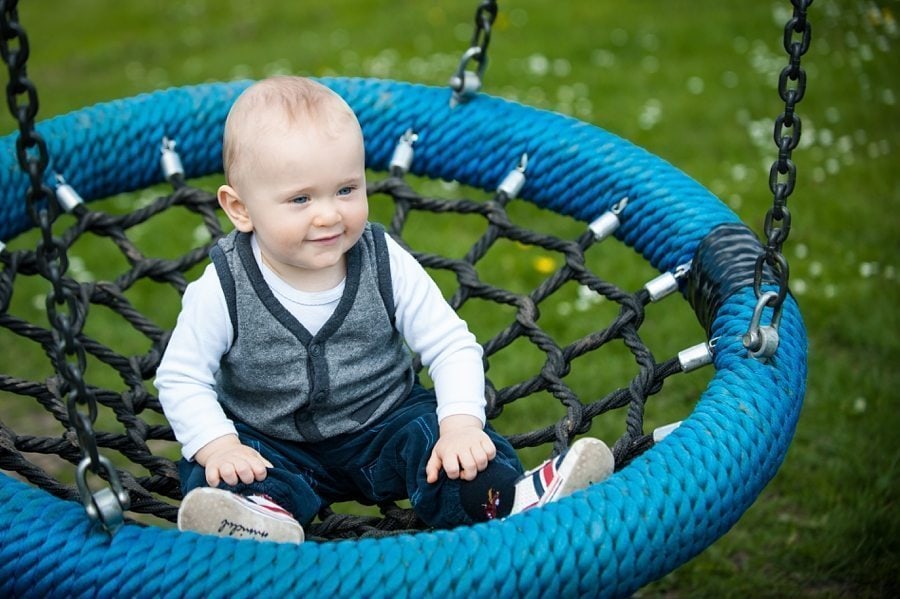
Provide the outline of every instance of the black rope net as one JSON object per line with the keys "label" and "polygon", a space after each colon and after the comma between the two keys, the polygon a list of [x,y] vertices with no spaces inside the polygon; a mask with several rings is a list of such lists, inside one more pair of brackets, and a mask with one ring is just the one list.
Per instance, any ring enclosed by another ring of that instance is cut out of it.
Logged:
{"label": "black rope net", "polygon": [[[438,199],[417,194],[402,173],[394,172],[369,186],[370,204],[384,206],[389,232],[431,272],[456,287],[449,301],[456,310],[477,309],[482,300],[505,307],[509,321],[487,337],[475,330],[485,349],[488,418],[494,420],[513,402],[535,397],[555,403],[561,417],[527,432],[507,434],[515,448],[526,448],[552,444],[552,454],[563,450],[575,436],[586,433],[597,415],[623,408],[624,432],[612,448],[618,469],[653,444],[652,436],[643,432],[646,399],[661,389],[664,379],[684,368],[676,357],[658,364],[638,333],[650,295],[645,288],[633,294],[597,277],[586,265],[585,253],[596,241],[590,229],[570,241],[514,224],[508,209],[510,198],[502,191],[487,199]],[[86,319],[79,337],[90,360],[85,379],[100,408],[94,427],[100,452],[110,453],[131,500],[131,512],[175,521],[180,492],[177,468],[178,449],[151,384],[171,330],[158,324],[163,305],[170,315],[179,307],[178,296],[206,263],[209,248],[223,233],[223,219],[214,195],[175,176],[171,192],[150,198],[151,189],[137,199],[144,205],[132,210],[133,196],[103,201],[102,205],[129,205],[122,214],[78,205],[60,237],[69,267],[61,281],[77,299],[76,317]],[[0,467],[64,499],[79,500],[78,490],[67,478],[82,456],[66,407],[64,381],[49,363],[41,372],[30,365],[19,368],[16,360],[8,360],[0,377]],[[46,325],[40,325],[41,309],[12,310],[11,306],[29,303],[13,295],[46,293],[46,281],[37,276],[39,255],[32,249],[7,249],[0,252],[0,339],[5,355],[33,353],[52,355],[53,335]],[[541,327],[541,307],[555,293],[573,282],[619,307],[611,321],[566,344]],[[622,342],[636,365],[630,382],[588,403],[566,383],[574,360],[612,341]],[[509,252],[509,242],[556,255],[562,264],[547,272],[532,290],[524,292],[486,283],[477,268],[493,252]],[[380,535],[423,528],[411,510],[392,504],[380,506],[381,516],[363,516],[325,511],[306,533],[309,538],[336,538]],[[447,214],[480,219],[480,234],[459,259],[411,248],[405,238],[423,216]],[[195,237],[203,240],[179,256],[146,257],[138,242],[151,219],[168,219],[162,228],[174,240],[185,237],[184,214],[177,206],[199,217],[203,224]],[[492,383],[491,365],[503,351],[519,352],[523,343],[540,352],[540,368],[532,376],[498,387]],[[121,272],[103,279],[78,280],[77,255],[82,243],[109,243],[108,264],[122,264]],[[120,324],[92,329],[90,316],[107,310],[117,314]],[[131,329],[132,340],[113,350],[109,328]],[[92,372],[112,369],[114,373],[103,386],[93,382]],[[34,411],[34,400],[44,409]]]}

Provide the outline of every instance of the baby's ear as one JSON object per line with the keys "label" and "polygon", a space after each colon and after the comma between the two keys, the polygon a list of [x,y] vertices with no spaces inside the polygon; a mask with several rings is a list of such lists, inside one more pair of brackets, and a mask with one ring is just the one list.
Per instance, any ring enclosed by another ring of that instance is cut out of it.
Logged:
{"label": "baby's ear", "polygon": [[245,205],[234,188],[226,184],[219,187],[217,194],[218,200],[220,205],[237,230],[244,232],[252,232],[253,228],[250,216]]}

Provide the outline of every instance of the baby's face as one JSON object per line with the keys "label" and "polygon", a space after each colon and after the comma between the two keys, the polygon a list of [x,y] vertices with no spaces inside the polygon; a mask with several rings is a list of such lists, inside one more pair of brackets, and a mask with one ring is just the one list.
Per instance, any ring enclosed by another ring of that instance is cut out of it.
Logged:
{"label": "baby's face", "polygon": [[266,265],[294,287],[310,291],[328,289],[338,284],[345,275],[345,254],[360,238],[368,217],[363,139],[359,127],[350,117],[343,117],[325,128],[306,126],[271,128],[252,142],[245,150],[254,153],[253,167],[243,172],[236,188],[246,207]]}

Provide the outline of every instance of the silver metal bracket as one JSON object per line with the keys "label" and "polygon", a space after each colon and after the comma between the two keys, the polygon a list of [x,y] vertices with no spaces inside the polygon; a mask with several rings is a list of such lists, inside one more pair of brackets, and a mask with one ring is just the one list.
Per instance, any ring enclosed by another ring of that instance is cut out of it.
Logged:
{"label": "silver metal bracket", "polygon": [[65,212],[70,213],[78,206],[84,204],[84,200],[75,190],[75,189],[66,183],[62,175],[56,174],[56,181],[57,181],[55,190],[57,202]]}
{"label": "silver metal bracket", "polygon": [[683,372],[689,372],[708,365],[713,362],[713,352],[714,342],[704,342],[685,349],[679,352],[677,358],[681,367]]}
{"label": "silver metal bracket", "polygon": [[175,150],[176,142],[164,136],[160,150],[161,154],[160,162],[163,173],[166,180],[170,181],[175,177],[184,177],[184,170],[182,162],[179,155]]}
{"label": "silver metal bracket", "polygon": [[528,162],[528,157],[527,153],[523,153],[517,167],[507,175],[498,187],[496,192],[504,194],[509,199],[517,197],[526,181],[525,173]]}
{"label": "silver metal bracket", "polygon": [[590,223],[589,227],[597,241],[601,241],[617,230],[621,223],[619,216],[628,204],[628,197],[623,197],[619,202],[592,222]]}
{"label": "silver metal bracket", "polygon": [[655,429],[652,433],[654,443],[658,443],[674,431],[681,425],[682,421],[677,421],[667,425],[661,426]]}
{"label": "silver metal bracket", "polygon": [[414,157],[414,151],[413,146],[418,139],[418,135],[410,128],[405,131],[398,141],[396,145],[390,161],[389,169],[392,174],[396,176],[401,176],[408,172]]}
{"label": "silver metal bracket", "polygon": [[686,263],[678,266],[673,272],[663,273],[645,284],[644,288],[649,294],[651,301],[655,302],[660,300],[678,290],[680,280],[684,278],[690,271],[690,263]]}

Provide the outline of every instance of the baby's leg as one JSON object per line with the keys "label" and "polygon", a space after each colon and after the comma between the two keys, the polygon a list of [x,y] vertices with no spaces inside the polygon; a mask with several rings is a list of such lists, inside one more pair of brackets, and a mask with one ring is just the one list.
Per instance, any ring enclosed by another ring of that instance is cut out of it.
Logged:
{"label": "baby's leg", "polygon": [[488,425],[485,430],[493,442],[497,450],[497,457],[489,463],[488,467],[477,475],[473,481],[459,481],[459,495],[461,504],[467,515],[475,522],[484,521],[506,517],[512,512],[516,494],[516,482],[521,479],[523,468],[515,451],[506,438],[495,431]]}
{"label": "baby's leg", "polygon": [[472,482],[448,478],[443,470],[435,483],[427,483],[425,468],[439,435],[434,393],[417,385],[406,402],[379,422],[368,434],[369,438],[363,455],[357,456],[365,466],[365,480],[359,486],[364,489],[370,485],[370,500],[378,501],[387,498],[407,496],[418,516],[429,526],[445,528],[507,515],[512,510],[515,481],[520,478],[523,468],[515,452],[506,439],[488,427],[486,431],[497,447],[497,455]]}
{"label": "baby's leg", "polygon": [[[290,513],[304,526],[312,520],[324,504],[323,499],[313,489],[317,487],[316,476],[322,469],[320,465],[302,449],[302,444],[283,442],[267,439],[252,429],[237,422],[236,426],[241,443],[256,449],[262,456],[273,464],[274,468],[269,468],[265,479],[248,484],[240,482],[236,485],[230,485],[222,481],[217,487],[242,496],[266,496]],[[207,486],[205,469],[195,462],[181,460],[179,467],[183,495],[186,496],[193,489]]]}
{"label": "baby's leg", "polygon": [[425,477],[425,467],[439,435],[435,401],[430,391],[416,387],[406,403],[382,422],[378,440],[371,445],[380,447],[381,454],[368,474],[376,489],[389,488],[401,476],[416,514],[430,526],[447,527],[499,518],[553,502],[608,477],[614,469],[613,455],[601,440],[590,438],[579,439],[565,454],[549,460],[524,475],[522,466],[510,443],[488,425],[485,430],[495,444],[497,455],[472,481],[450,479],[442,471],[437,482],[428,484]]}

